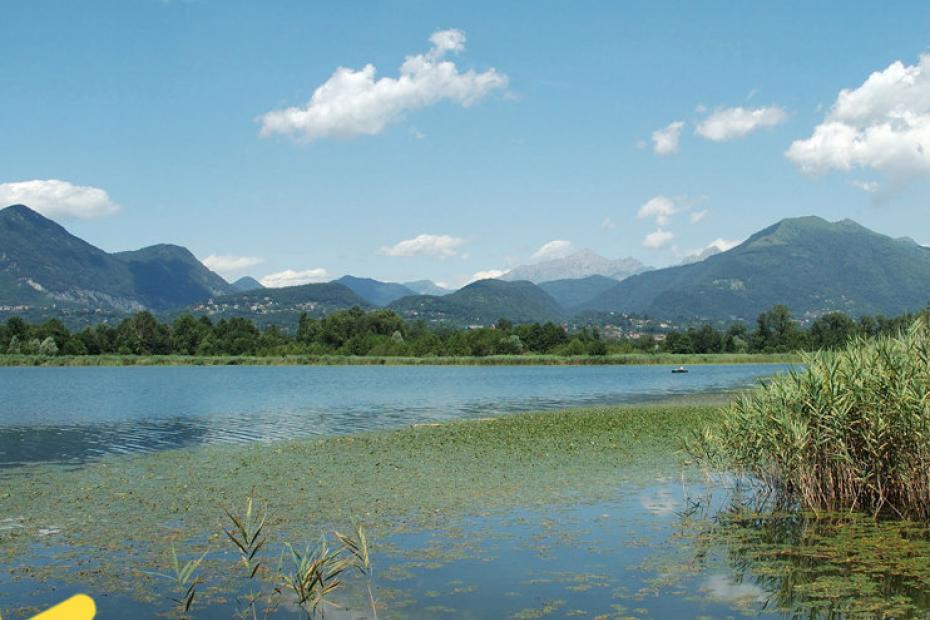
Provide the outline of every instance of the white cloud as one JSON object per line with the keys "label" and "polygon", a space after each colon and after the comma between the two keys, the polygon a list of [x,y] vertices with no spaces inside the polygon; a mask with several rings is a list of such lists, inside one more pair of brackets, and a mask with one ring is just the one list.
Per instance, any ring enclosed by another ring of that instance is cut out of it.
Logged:
{"label": "white cloud", "polygon": [[23,204],[48,217],[54,218],[59,217],[88,219],[112,215],[120,210],[120,206],[111,200],[106,191],[95,187],[75,185],[66,181],[49,179],[4,183],[0,184],[0,207],[16,204]]}
{"label": "white cloud", "polygon": [[567,255],[572,251],[573,247],[571,242],[566,240],[554,240],[543,244],[531,257],[532,260],[544,260],[548,259],[561,258]]}
{"label": "white cloud", "polygon": [[703,251],[714,249],[724,252],[729,250],[739,245],[741,241],[726,240],[721,238],[717,238],[706,246]]}
{"label": "white cloud", "polygon": [[444,259],[456,255],[459,247],[465,243],[464,239],[454,237],[447,235],[421,234],[412,239],[403,240],[392,246],[383,246],[379,252],[384,255],[396,257],[405,257],[421,255],[438,257]]}
{"label": "white cloud", "polygon": [[923,54],[916,65],[907,66],[898,60],[883,70],[871,74],[859,88],[841,90],[823,122],[815,127],[810,138],[794,141],[785,155],[807,175],[819,175],[831,171],[849,171],[857,167],[883,171],[898,181],[930,173],[930,54]]}
{"label": "white cloud", "polygon": [[464,51],[465,33],[453,29],[433,33],[429,39],[433,46],[429,52],[406,57],[400,68],[398,77],[375,78],[375,67],[369,64],[358,70],[340,66],[327,81],[317,88],[305,106],[273,110],[261,116],[261,136],[283,134],[310,142],[322,138],[344,138],[362,135],[376,135],[405,114],[434,104],[442,100],[449,100],[466,107],[475,104],[493,90],[505,88],[509,78],[492,68],[480,73],[470,70],[461,73],[455,63],[445,59],[446,54]]}
{"label": "white cloud", "polygon": [[316,268],[307,270],[299,271],[289,269],[281,272],[269,274],[261,278],[260,282],[264,287],[271,288],[276,288],[301,285],[311,283],[323,282],[327,280],[328,275],[326,269],[322,268]]}
{"label": "white cloud", "polygon": [[508,272],[510,270],[502,269],[491,269],[487,270],[479,271],[473,274],[466,282],[466,285],[476,281],[488,279],[495,279],[499,278]]}
{"label": "white cloud", "polygon": [[601,224],[600,228],[605,231],[609,230],[613,230],[616,228],[616,224],[612,221],[610,217],[605,217]]}
{"label": "white cloud", "polygon": [[671,216],[678,212],[679,209],[675,206],[675,202],[671,199],[665,196],[660,195],[652,198],[641,206],[638,212],[639,219],[655,218],[656,224],[661,227],[667,225]]}
{"label": "white cloud", "polygon": [[714,141],[725,141],[745,136],[763,127],[772,127],[787,120],[787,113],[780,107],[775,105],[751,109],[742,107],[725,108],[717,109],[702,121],[696,129],[696,133],[707,139]]}
{"label": "white cloud", "polygon": [[876,193],[880,189],[880,185],[877,181],[872,181],[852,180],[851,185],[865,192],[870,193]]}
{"label": "white cloud", "polygon": [[657,130],[652,133],[653,150],[657,155],[667,155],[676,153],[679,149],[680,135],[685,123],[681,121],[677,121],[671,123],[664,128]]}
{"label": "white cloud", "polygon": [[209,269],[218,273],[224,277],[228,277],[240,274],[247,270],[264,262],[264,258],[255,256],[212,255],[210,255],[200,260]]}
{"label": "white cloud", "polygon": [[674,234],[671,232],[660,228],[645,237],[643,241],[644,246],[651,249],[659,249],[665,246],[674,239]]}
{"label": "white cloud", "polygon": [[709,211],[706,209],[698,211],[692,211],[689,215],[690,222],[694,224],[698,223],[704,219],[708,215]]}

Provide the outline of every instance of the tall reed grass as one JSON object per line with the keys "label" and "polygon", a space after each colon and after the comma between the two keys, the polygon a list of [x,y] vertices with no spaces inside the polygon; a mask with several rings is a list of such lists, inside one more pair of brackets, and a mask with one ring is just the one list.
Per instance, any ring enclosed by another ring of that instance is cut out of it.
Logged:
{"label": "tall reed grass", "polygon": [[755,391],[742,395],[726,410],[719,425],[703,430],[689,445],[689,451],[706,465],[747,474],[780,501],[792,503],[812,512],[866,511],[878,516],[930,520],[930,327],[925,315],[899,336],[855,340],[843,351],[810,353],[804,357],[805,368],[779,376]]}

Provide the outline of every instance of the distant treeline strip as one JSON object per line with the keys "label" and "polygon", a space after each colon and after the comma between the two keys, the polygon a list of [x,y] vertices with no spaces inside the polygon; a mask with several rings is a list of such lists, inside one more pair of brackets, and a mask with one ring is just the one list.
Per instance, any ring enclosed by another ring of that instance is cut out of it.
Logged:
{"label": "distant treeline strip", "polygon": [[[514,325],[503,318],[495,326],[463,330],[430,327],[422,321],[408,322],[391,310],[338,310],[319,320],[302,314],[292,335],[273,325],[261,330],[246,318],[222,319],[214,323],[209,317],[185,314],[170,323],[161,323],[149,312],[141,312],[115,325],[101,324],[72,333],[57,318],[32,326],[16,316],[0,325],[0,350],[5,364],[30,365],[36,357],[70,359],[97,357],[100,365],[145,364],[144,358],[130,363],[126,356],[158,356],[158,363],[260,363],[250,358],[269,358],[269,363],[407,363],[426,357],[425,363],[436,363],[439,357],[452,364],[483,363],[464,359],[486,358],[488,364],[527,363],[535,355],[537,364],[561,364],[566,357],[576,358],[571,363],[644,363],[643,354],[705,355],[733,354],[738,355],[790,353],[805,350],[841,348],[851,337],[897,333],[912,322],[915,314],[892,318],[866,316],[856,321],[839,312],[817,318],[807,330],[801,328],[784,305],[759,315],[754,330],[739,322],[721,330],[709,325],[666,333],[607,341],[595,326],[570,331],[552,322]],[[665,358],[671,364],[678,358]]]}

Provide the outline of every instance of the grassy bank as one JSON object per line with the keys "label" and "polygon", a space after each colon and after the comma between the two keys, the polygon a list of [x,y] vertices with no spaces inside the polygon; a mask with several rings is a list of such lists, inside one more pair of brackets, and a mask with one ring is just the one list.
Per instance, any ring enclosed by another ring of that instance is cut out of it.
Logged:
{"label": "grassy bank", "polygon": [[520,355],[504,356],[463,357],[317,356],[206,356],[155,355],[149,356],[121,355],[80,356],[0,355],[0,367],[26,367],[30,366],[51,367],[130,366],[212,366],[235,365],[273,366],[294,365],[423,365],[466,366],[544,365],[668,365],[798,363],[801,359],[800,354],[675,354],[660,353],[656,354],[629,354],[593,356]]}

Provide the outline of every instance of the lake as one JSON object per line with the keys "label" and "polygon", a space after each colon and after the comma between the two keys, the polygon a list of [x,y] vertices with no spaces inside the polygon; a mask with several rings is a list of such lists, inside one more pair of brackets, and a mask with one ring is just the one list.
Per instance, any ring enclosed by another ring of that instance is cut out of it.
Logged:
{"label": "lake", "polygon": [[[234,549],[222,534],[225,510],[240,511],[251,492],[268,513],[265,593],[288,571],[284,542],[311,546],[327,528],[344,527],[358,516],[370,530],[381,619],[500,618],[857,617],[882,608],[891,617],[927,617],[930,598],[930,529],[926,525],[882,523],[845,514],[812,522],[797,514],[765,516],[740,502],[749,498],[726,471],[711,480],[681,464],[679,450],[685,437],[717,417],[714,395],[747,386],[786,367],[773,365],[694,366],[688,375],[672,375],[669,367],[197,367],[0,369],[0,455],[6,466],[0,477],[0,552],[8,569],[0,572],[0,610],[5,618],[25,618],[75,592],[87,592],[98,601],[101,617],[157,617],[173,608],[171,582],[155,575],[168,569],[170,547],[176,545],[183,562],[207,553],[194,618],[232,618],[247,591]],[[325,617],[338,620],[359,620],[370,617],[364,579],[350,575]],[[410,428],[413,424],[540,410],[654,401],[656,406],[515,416],[464,425]],[[272,618],[301,617],[293,598],[282,594]],[[294,437],[339,435],[396,427],[398,432],[291,442]]]}
{"label": "lake", "polygon": [[422,423],[491,416],[524,411],[639,402],[698,392],[726,391],[750,386],[763,377],[785,369],[785,365],[694,365],[688,374],[672,374],[667,366],[506,366],[484,367],[450,366],[285,366],[30,368],[0,368],[0,468],[38,462],[80,462],[107,454],[142,452],[202,444],[264,442],[316,435],[346,434]]}

